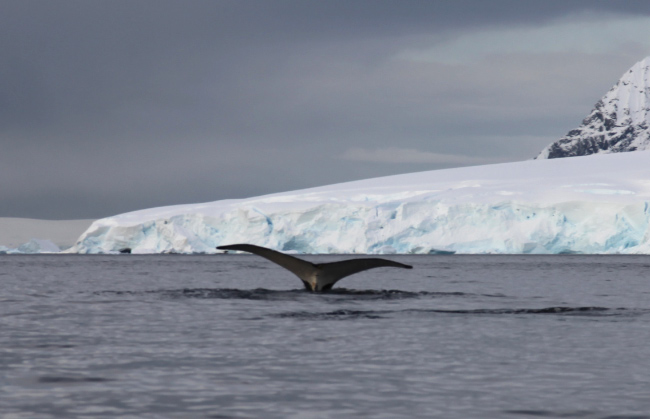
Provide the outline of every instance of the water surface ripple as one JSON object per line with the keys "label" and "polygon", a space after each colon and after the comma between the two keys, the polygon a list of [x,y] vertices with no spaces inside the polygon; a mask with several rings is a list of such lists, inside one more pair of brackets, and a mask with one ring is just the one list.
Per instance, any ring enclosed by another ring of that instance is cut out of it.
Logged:
{"label": "water surface ripple", "polygon": [[[329,294],[306,293],[297,278],[263,259],[247,255],[187,256],[0,255],[0,369],[0,417],[59,418],[133,417],[144,418],[383,418],[408,417],[475,418],[650,418],[650,369],[645,367],[650,356],[650,307],[649,256],[462,256],[458,255],[394,256],[395,260],[415,266],[413,270],[377,269],[346,278]],[[332,256],[305,257],[318,263],[340,259]]]}

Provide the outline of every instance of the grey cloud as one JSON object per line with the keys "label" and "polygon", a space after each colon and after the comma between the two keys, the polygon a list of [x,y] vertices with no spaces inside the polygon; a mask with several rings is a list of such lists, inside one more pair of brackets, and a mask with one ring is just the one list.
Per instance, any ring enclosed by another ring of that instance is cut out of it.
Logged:
{"label": "grey cloud", "polygon": [[[0,216],[85,219],[153,206],[241,197],[381,175],[453,166],[454,162],[383,165],[340,159],[342,152],[352,147],[374,150],[395,146],[432,153],[518,160],[536,154],[545,136],[562,135],[582,118],[608,86],[600,86],[603,79],[612,84],[642,53],[633,47],[611,58],[576,55],[487,57],[483,62],[457,66],[401,62],[393,58],[403,47],[438,42],[478,28],[537,24],[576,12],[648,14],[650,9],[644,2],[566,1],[531,2],[524,7],[520,1],[325,1],[113,1],[109,2],[4,0],[0,8],[0,206]],[[516,80],[522,74],[529,74],[529,80]]]}
{"label": "grey cloud", "polygon": [[477,165],[493,163],[496,161],[480,157],[470,157],[462,155],[455,155],[434,153],[408,148],[391,147],[376,149],[367,149],[356,147],[345,150],[341,157],[344,159],[355,161],[361,161],[389,163],[451,164],[458,165]]}

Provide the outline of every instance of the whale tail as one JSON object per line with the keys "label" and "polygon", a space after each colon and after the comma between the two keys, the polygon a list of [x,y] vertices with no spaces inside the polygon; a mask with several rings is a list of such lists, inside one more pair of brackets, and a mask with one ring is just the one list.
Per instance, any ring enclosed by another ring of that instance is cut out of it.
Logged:
{"label": "whale tail", "polygon": [[302,281],[306,289],[316,292],[327,291],[331,289],[335,283],[345,277],[367,270],[380,267],[395,267],[408,269],[412,269],[412,266],[389,260],[380,258],[368,258],[352,259],[335,262],[316,264],[270,249],[259,246],[247,244],[234,244],[232,245],[218,246],[217,249],[222,250],[230,250],[243,251],[261,256],[279,265],[293,273]]}

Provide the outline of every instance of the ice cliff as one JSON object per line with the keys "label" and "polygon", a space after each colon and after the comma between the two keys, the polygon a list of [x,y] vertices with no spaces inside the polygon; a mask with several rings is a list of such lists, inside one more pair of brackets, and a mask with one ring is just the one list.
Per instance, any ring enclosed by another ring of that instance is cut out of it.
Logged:
{"label": "ice cliff", "polygon": [[595,107],[578,128],[572,130],[564,137],[546,147],[536,158],[540,159],[579,156],[594,154],[611,153],[650,149],[650,56],[632,66],[630,70],[626,72],[605,96],[596,103]]}
{"label": "ice cliff", "polygon": [[423,172],[371,179],[245,199],[155,208],[118,215],[94,222],[69,251],[83,253],[112,253],[129,250],[134,253],[176,252],[181,253],[213,253],[218,245],[246,242],[286,251],[309,253],[433,253],[443,251],[464,253],[650,253],[650,151],[557,159],[549,159]]}

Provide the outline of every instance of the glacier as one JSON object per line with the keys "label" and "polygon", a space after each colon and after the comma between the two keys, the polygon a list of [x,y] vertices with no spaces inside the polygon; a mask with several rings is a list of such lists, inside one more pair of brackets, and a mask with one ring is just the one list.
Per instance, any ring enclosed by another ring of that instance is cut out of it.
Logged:
{"label": "glacier", "polygon": [[287,252],[357,254],[513,253],[538,254],[582,253],[650,253],[650,150],[630,153],[604,154],[558,159],[547,159],[430,171],[376,178],[243,199],[153,208],[117,215],[95,221],[66,252],[83,253],[217,253],[216,246],[235,243],[251,243]]}
{"label": "glacier", "polygon": [[15,248],[10,247],[2,245],[0,245],[0,254],[23,254],[46,253],[61,253],[61,248],[50,240],[46,239],[38,239],[34,238],[19,246]]}
{"label": "glacier", "polygon": [[72,246],[83,232],[91,225],[94,220],[85,219],[77,220],[49,220],[9,217],[0,217],[0,254],[35,253],[57,253]]}

